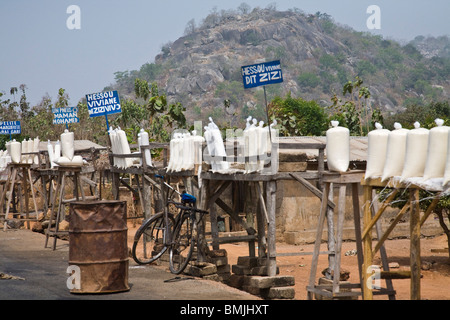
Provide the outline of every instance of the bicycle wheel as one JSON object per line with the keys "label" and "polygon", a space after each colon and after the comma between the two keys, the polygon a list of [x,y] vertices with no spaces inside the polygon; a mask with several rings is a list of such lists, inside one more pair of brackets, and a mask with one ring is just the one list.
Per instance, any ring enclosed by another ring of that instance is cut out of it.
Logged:
{"label": "bicycle wheel", "polygon": [[170,247],[169,248],[169,267],[171,272],[175,274],[179,274],[183,272],[190,260],[192,256],[194,248],[194,234],[193,230],[194,226],[194,222],[191,218],[190,214],[181,213],[180,219],[175,227]]}
{"label": "bicycle wheel", "polygon": [[[162,213],[157,213],[143,223],[136,233],[134,239],[132,250],[133,259],[139,264],[148,264],[158,259],[167,249],[165,238],[166,234],[164,214]],[[169,227],[172,228],[174,224],[174,218],[169,214]]]}

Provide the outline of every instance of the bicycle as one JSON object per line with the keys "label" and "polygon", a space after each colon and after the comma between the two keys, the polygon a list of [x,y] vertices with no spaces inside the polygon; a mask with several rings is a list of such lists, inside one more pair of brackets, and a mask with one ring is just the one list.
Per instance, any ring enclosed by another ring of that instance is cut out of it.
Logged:
{"label": "bicycle", "polygon": [[194,247],[198,246],[199,224],[202,220],[203,216],[208,213],[207,211],[195,208],[195,201],[189,206],[181,205],[177,204],[176,207],[180,209],[180,213],[178,216],[178,220],[173,232],[171,244],[169,248],[169,266],[171,273],[178,274],[182,273],[189,263],[192,257],[194,251]]}
{"label": "bicycle", "polygon": [[[172,272],[178,274],[184,270],[192,256],[193,246],[190,251],[189,258],[186,263],[185,250],[181,250],[182,246],[181,243],[187,236],[192,237],[192,231],[190,231],[182,236],[180,234],[184,229],[185,224],[191,230],[194,225],[190,223],[191,219],[189,214],[191,209],[195,212],[200,212],[203,210],[195,209],[196,199],[195,197],[185,192],[181,193],[174,189],[168,184],[164,182],[164,185],[181,196],[181,203],[169,199],[166,203],[174,205],[181,211],[176,215],[170,212],[166,206],[164,211],[154,215],[147,220],[140,226],[135,235],[132,250],[133,259],[139,264],[149,264],[159,259],[170,247],[169,256],[169,267]],[[175,242],[172,239],[172,233],[178,235]],[[159,175],[154,175],[159,178],[164,179],[164,177]],[[180,260],[184,264],[179,264]],[[194,239],[191,243],[194,244]]]}

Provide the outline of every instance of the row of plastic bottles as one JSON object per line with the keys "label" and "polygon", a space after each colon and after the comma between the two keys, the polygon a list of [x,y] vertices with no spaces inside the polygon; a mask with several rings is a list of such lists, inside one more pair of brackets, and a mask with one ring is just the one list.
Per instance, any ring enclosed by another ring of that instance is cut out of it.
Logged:
{"label": "row of plastic bottles", "polygon": [[[131,153],[126,134],[120,127],[114,129],[110,126],[109,132],[109,136],[111,144],[112,153],[117,154],[129,154]],[[113,162],[116,167],[120,168],[125,169],[133,165],[133,158],[120,158],[114,157]]]}
{"label": "row of plastic bottles", "polygon": [[38,137],[34,139],[23,140],[22,142],[19,142],[14,139],[6,143],[6,149],[2,153],[3,161],[1,160],[2,168],[6,167],[7,163],[11,162],[16,163],[27,163],[31,164],[33,163],[38,164],[38,155],[23,155],[27,153],[39,152],[39,145],[40,141]]}
{"label": "row of plastic bottles", "polygon": [[382,128],[381,124],[377,124],[377,128],[368,134],[368,152],[367,167],[365,175],[366,179],[370,178],[381,177],[382,182],[392,177],[399,177],[400,181],[404,182],[410,179],[420,178],[424,181],[432,179],[443,179],[442,184],[444,186],[450,182],[450,127],[443,125],[444,121],[436,118],[435,122],[437,126],[431,129],[420,128],[420,123],[416,122],[413,129],[409,130],[403,128],[399,122],[394,124],[395,129],[391,131]]}
{"label": "row of plastic bottles", "polygon": [[170,142],[170,157],[167,169],[168,172],[179,172],[185,170],[193,170],[195,167],[195,165],[201,165],[202,161],[202,143],[206,140],[197,134],[196,130],[193,130],[192,133],[186,132],[177,132],[173,134],[173,137]]}
{"label": "row of plastic bottles", "polygon": [[[204,161],[210,164],[212,172],[228,172],[230,168],[230,162],[226,161],[227,153],[221,131],[210,117],[209,122],[204,128],[204,138],[195,131],[191,133],[187,132],[180,132],[174,133],[170,143],[170,160],[167,169],[170,172],[177,172],[185,170],[192,170],[195,164],[201,164],[203,160],[201,144],[205,141],[207,150],[208,158]],[[245,162],[245,173],[256,172],[262,170],[267,156],[271,151],[271,133],[274,138],[276,134],[274,127],[276,120],[269,126],[264,127],[264,122],[254,119],[248,117],[245,130],[236,130],[234,135],[229,142],[237,141],[243,155],[248,161]],[[270,134],[268,130],[272,130]]]}

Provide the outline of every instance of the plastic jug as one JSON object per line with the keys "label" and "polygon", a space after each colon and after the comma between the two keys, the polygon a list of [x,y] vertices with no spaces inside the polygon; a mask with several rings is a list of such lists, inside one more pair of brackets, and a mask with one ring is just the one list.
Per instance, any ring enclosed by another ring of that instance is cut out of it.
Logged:
{"label": "plastic jug", "polygon": [[61,141],[61,155],[65,157],[71,161],[74,155],[74,134],[73,132],[69,132],[69,130],[65,129],[64,133],[62,133],[60,137]]}
{"label": "plastic jug", "polygon": [[330,171],[344,172],[348,170],[350,158],[350,135],[349,128],[339,127],[339,121],[331,121],[332,128],[327,130],[326,135],[326,142],[327,164]]}
{"label": "plastic jug", "polygon": [[401,176],[401,181],[405,181],[407,178],[418,177],[423,177],[426,161],[428,145],[429,134],[429,130],[424,128],[420,128],[420,123],[416,122],[414,124],[415,128],[409,131],[407,135],[406,144],[404,167]]}
{"label": "plastic jug", "polygon": [[375,124],[376,129],[369,132],[368,137],[368,152],[367,165],[365,175],[365,179],[373,178],[382,176],[386,158],[387,146],[389,133],[390,131],[386,129],[383,129],[382,125],[378,123]]}
{"label": "plastic jug", "polygon": [[384,181],[394,176],[401,176],[403,170],[405,158],[406,148],[406,138],[409,131],[410,130],[402,128],[401,124],[397,122],[393,124],[395,129],[390,132],[388,138],[388,144],[386,154],[386,158],[385,165],[383,170],[382,181]]}
{"label": "plastic jug", "polygon": [[446,164],[447,157],[448,139],[448,133],[450,128],[447,126],[443,126],[444,120],[440,119],[436,119],[435,122],[437,126],[429,130],[428,146],[427,153],[426,163],[423,177],[425,181],[432,178],[442,178],[444,175]]}

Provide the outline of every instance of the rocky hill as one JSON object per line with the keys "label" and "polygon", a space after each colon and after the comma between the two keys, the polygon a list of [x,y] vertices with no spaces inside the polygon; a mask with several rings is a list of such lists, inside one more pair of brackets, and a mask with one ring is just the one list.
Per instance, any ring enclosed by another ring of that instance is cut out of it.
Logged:
{"label": "rocky hill", "polygon": [[284,83],[266,86],[268,101],[277,95],[282,96],[288,93],[309,100],[315,100],[325,107],[331,104],[331,98],[334,93],[341,95],[343,84],[359,75],[370,89],[372,106],[379,107],[386,112],[396,112],[409,103],[424,103],[434,100],[448,100],[450,93],[450,60],[448,56],[449,38],[444,36],[439,42],[440,49],[430,49],[432,42],[420,37],[406,45],[368,33],[355,31],[334,21],[330,16],[319,12],[313,15],[293,10],[282,12],[271,9],[257,9],[245,14],[232,11],[210,14],[199,27],[191,24],[185,35],[173,42],[165,45],[152,63],[145,64],[137,70],[116,73],[116,83],[107,88],[117,89],[122,96],[132,97],[134,79],[139,78],[158,83],[159,89],[167,94],[169,101],[180,102],[187,108],[187,114],[189,119],[205,119],[209,116],[224,122],[236,124],[249,115],[264,118],[264,96],[262,88],[243,89],[241,66],[272,60],[281,60]]}

